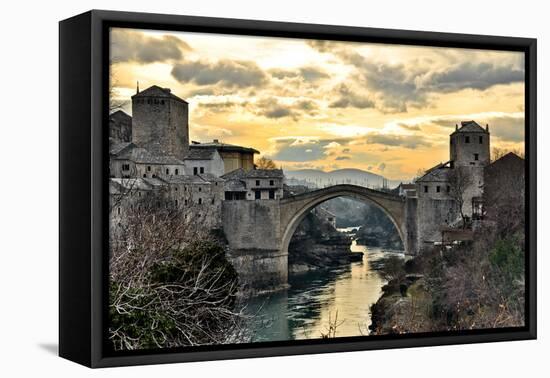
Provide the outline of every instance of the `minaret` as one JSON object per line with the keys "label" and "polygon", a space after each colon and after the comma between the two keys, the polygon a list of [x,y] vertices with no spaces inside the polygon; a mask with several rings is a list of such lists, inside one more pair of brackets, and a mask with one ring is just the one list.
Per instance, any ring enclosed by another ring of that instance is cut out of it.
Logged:
{"label": "minaret", "polygon": [[139,81],[137,81],[136,92],[136,94],[139,94],[140,93],[139,86]]}

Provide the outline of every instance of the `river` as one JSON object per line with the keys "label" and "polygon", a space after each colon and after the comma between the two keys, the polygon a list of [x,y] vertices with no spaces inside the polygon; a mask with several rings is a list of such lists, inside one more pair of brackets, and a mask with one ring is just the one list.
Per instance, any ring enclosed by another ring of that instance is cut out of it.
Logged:
{"label": "river", "polygon": [[[336,269],[311,271],[311,272],[289,275],[290,289],[254,297],[248,301],[248,313],[256,315],[250,325],[253,342],[319,338],[328,333],[329,324],[337,324],[336,337],[369,335],[370,306],[378,300],[382,293],[381,289],[385,282],[372,264],[391,253],[403,256],[402,252],[384,250],[380,248],[361,246],[354,241],[350,250],[364,253],[363,260]],[[350,229],[340,229],[340,231],[349,231]]]}

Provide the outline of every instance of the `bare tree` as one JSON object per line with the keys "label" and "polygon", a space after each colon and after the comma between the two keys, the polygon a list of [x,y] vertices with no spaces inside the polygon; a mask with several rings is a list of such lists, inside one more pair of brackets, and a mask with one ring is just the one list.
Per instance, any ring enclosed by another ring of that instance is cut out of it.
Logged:
{"label": "bare tree", "polygon": [[272,170],[277,168],[273,160],[270,159],[262,156],[262,157],[257,160],[256,163],[257,168],[262,169]]}
{"label": "bare tree", "polygon": [[464,169],[458,167],[450,170],[448,177],[449,183],[451,188],[449,194],[456,204],[459,210],[461,218],[462,224],[462,229],[466,228],[467,224],[467,217],[464,212],[464,206],[467,199],[467,190],[472,186],[473,182],[471,175]]}
{"label": "bare tree", "polygon": [[114,111],[120,110],[126,105],[128,101],[118,99],[119,94],[117,89],[118,83],[118,77],[116,73],[117,68],[116,61],[111,60],[109,67],[109,89],[108,93],[109,97],[109,113],[116,112]]}
{"label": "bare tree", "polygon": [[522,158],[526,158],[524,152],[518,149],[510,149],[494,147],[492,150],[492,161],[495,161],[499,159],[509,153],[513,153],[517,155]]}
{"label": "bare tree", "polygon": [[[210,234],[210,207],[197,204],[186,207],[184,211],[176,207],[166,206],[165,193],[159,190],[137,200],[125,202],[124,218],[111,230],[109,275],[110,279],[109,322],[109,337],[114,350],[129,350],[149,348],[161,348],[246,341],[247,335],[243,323],[246,319],[236,297],[238,289],[238,277],[232,266],[226,259],[224,246]],[[129,190],[124,196],[134,198]]]}

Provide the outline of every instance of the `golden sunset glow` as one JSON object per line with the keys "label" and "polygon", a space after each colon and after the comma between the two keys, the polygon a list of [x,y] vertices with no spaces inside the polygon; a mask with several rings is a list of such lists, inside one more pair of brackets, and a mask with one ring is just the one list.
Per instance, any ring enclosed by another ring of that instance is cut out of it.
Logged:
{"label": "golden sunset glow", "polygon": [[470,120],[489,125],[492,147],[524,150],[524,58],[522,53],[426,47],[205,34],[113,29],[111,35],[112,84],[116,100],[123,102],[123,110],[131,114],[130,98],[136,91],[136,82],[142,90],[152,85],[171,88],[172,92],[189,102],[190,139],[205,142],[213,139],[254,148],[287,170],[314,168],[326,171],[341,168],[360,168],[397,180],[409,180],[420,170],[448,160],[449,135],[459,121]]}

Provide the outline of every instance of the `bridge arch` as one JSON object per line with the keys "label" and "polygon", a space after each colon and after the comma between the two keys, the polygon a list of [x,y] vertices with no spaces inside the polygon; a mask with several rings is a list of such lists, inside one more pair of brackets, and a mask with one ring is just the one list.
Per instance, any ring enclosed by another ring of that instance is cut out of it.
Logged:
{"label": "bridge arch", "polygon": [[379,208],[387,215],[394,225],[400,237],[404,247],[407,251],[407,245],[404,214],[404,200],[399,196],[355,185],[337,185],[309,192],[281,199],[281,252],[287,254],[289,245],[293,235],[300,223],[311,210],[317,206],[331,199],[339,197],[348,197],[356,199],[362,202],[373,204]]}

